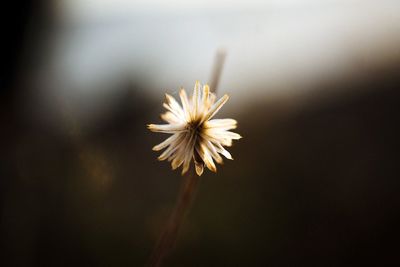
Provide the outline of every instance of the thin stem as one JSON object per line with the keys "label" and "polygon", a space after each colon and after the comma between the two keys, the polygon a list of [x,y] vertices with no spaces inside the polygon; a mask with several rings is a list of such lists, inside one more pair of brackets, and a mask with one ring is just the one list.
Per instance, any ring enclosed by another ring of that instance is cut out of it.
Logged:
{"label": "thin stem", "polygon": [[188,212],[191,204],[194,198],[196,189],[199,181],[199,176],[195,175],[193,171],[190,171],[188,175],[182,177],[182,183],[180,191],[175,208],[164,230],[159,239],[151,257],[150,266],[158,267],[162,265],[164,259],[169,253],[172,249],[175,246],[179,231],[184,220],[185,216]]}
{"label": "thin stem", "polygon": [[210,87],[213,92],[216,93],[219,83],[221,75],[225,60],[226,56],[226,51],[223,49],[219,49],[216,54],[210,82]]}

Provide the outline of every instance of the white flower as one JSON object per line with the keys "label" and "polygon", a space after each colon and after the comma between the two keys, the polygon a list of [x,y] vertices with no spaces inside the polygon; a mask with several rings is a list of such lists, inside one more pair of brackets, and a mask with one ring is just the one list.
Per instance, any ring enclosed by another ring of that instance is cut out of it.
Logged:
{"label": "white flower", "polygon": [[220,154],[231,160],[232,158],[231,154],[223,147],[232,145],[232,140],[242,138],[239,134],[229,131],[236,128],[237,124],[236,120],[232,119],[212,119],[215,115],[227,101],[229,97],[226,94],[215,103],[216,98],[215,94],[211,93],[208,85],[203,86],[202,90],[199,82],[196,82],[192,97],[188,100],[185,90],[181,89],[179,94],[182,103],[182,107],[172,96],[166,94],[166,102],[162,105],[168,110],[160,117],[169,124],[155,125],[157,124],[149,124],[148,127],[151,131],[172,134],[171,136],[161,143],[153,147],[153,151],[159,151],[165,149],[158,159],[171,161],[172,169],[176,169],[183,164],[182,175],[188,171],[192,159],[194,160],[196,173],[200,176],[203,173],[204,165],[213,172],[217,172],[214,160],[221,165],[223,161]]}

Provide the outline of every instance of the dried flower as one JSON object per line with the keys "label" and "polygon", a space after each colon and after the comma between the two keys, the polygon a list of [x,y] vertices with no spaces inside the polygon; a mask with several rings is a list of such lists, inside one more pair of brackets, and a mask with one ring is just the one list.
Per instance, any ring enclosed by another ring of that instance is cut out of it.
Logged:
{"label": "dried flower", "polygon": [[153,147],[154,152],[166,149],[157,159],[170,161],[174,170],[183,164],[182,175],[188,171],[192,158],[193,158],[197,175],[201,175],[204,169],[204,165],[213,172],[217,172],[214,160],[221,165],[223,161],[219,153],[232,160],[231,154],[222,146],[232,146],[232,140],[242,138],[239,134],[229,131],[236,128],[237,124],[236,120],[232,119],[212,119],[215,115],[227,101],[229,97],[226,94],[215,103],[216,97],[211,91],[208,85],[203,86],[202,90],[199,82],[196,82],[192,97],[188,100],[185,90],[181,89],[179,94],[182,103],[182,107],[172,96],[166,94],[166,102],[162,105],[168,110],[160,117],[169,124],[158,125],[154,124],[149,124],[147,128],[154,132],[159,132],[173,134],[160,144]]}

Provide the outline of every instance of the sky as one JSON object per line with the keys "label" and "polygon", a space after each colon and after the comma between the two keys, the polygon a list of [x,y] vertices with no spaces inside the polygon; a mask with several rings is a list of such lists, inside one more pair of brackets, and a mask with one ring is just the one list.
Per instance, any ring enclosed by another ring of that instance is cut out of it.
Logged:
{"label": "sky", "polygon": [[196,80],[206,83],[210,82],[211,72],[216,52],[222,49],[227,55],[220,82],[219,92],[232,94],[232,107],[239,103],[250,105],[257,99],[300,92],[323,80],[336,79],[362,71],[367,71],[372,66],[384,64],[394,56],[400,56],[400,2],[392,1],[227,1],[147,1],[65,0],[58,6],[60,15],[57,26],[48,41],[52,49],[43,53],[42,67],[44,73],[51,71],[52,75],[46,75],[39,86],[50,92],[58,91],[65,95],[76,95],[92,104],[94,95],[109,90],[115,91],[119,82],[127,77],[145,80],[149,89],[146,93],[160,98],[165,92],[175,94],[180,87],[192,88]]}

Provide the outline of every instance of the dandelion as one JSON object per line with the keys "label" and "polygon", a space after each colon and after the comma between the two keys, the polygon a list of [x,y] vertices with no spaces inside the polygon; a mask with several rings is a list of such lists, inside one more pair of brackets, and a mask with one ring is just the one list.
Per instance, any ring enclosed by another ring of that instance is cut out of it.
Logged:
{"label": "dandelion", "polygon": [[182,106],[170,95],[166,93],[166,102],[162,105],[168,110],[160,117],[169,124],[155,125],[157,124],[149,124],[148,127],[151,131],[172,134],[171,136],[161,143],[153,147],[153,151],[159,151],[165,149],[162,154],[157,158],[160,160],[167,160],[171,162],[172,169],[176,169],[182,165],[182,175],[186,173],[189,169],[192,158],[193,159],[197,175],[201,176],[205,166],[211,171],[216,172],[216,167],[214,161],[220,164],[224,163],[221,154],[228,159],[232,159],[231,155],[224,147],[228,147],[232,145],[232,140],[237,140],[241,138],[239,134],[229,131],[237,127],[237,121],[233,119],[212,119],[225,103],[230,98],[226,94],[217,101],[214,93],[210,92],[209,86],[205,85],[201,88],[200,82],[196,82],[192,95],[189,99],[183,87],[179,93]]}

